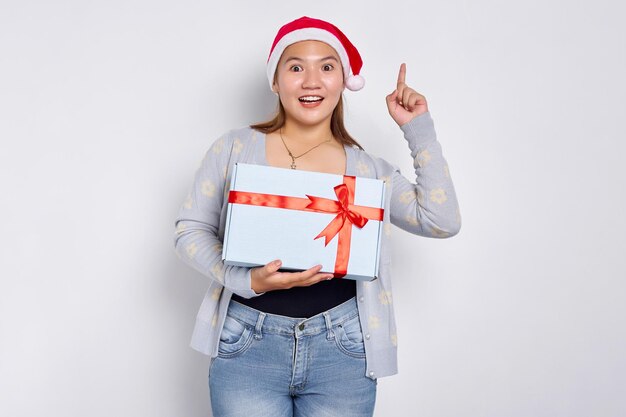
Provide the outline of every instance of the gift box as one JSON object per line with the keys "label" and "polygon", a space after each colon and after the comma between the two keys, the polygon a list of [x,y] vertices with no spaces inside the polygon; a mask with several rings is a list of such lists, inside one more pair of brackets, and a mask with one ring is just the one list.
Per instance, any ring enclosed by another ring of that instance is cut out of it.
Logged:
{"label": "gift box", "polygon": [[322,265],[322,272],[333,273],[335,277],[369,281],[377,278],[383,224],[384,184],[383,180],[343,175],[339,175],[250,164],[236,163],[231,176],[222,258],[226,265],[253,267],[265,265],[275,259],[282,259],[281,270],[300,271],[308,269],[318,264]]}

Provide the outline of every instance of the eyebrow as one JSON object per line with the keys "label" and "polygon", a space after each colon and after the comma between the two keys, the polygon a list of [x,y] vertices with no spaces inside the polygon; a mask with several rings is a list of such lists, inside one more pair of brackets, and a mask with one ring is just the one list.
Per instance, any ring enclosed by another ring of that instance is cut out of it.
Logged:
{"label": "eyebrow", "polygon": [[[333,60],[336,62],[340,62],[333,56],[327,56],[322,58],[321,58],[317,61],[319,62],[327,60]],[[303,61],[303,59],[298,57],[288,57],[284,62],[285,64],[293,60],[299,61]]]}

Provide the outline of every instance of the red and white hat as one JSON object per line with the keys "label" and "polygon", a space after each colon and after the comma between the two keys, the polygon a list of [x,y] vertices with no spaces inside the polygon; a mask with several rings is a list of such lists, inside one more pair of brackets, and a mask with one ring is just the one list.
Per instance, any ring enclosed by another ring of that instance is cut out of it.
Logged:
{"label": "red and white hat", "polygon": [[340,58],[343,68],[345,86],[350,90],[357,91],[364,87],[365,80],[359,73],[362,66],[362,59],[357,49],[339,29],[331,23],[321,20],[304,16],[298,19],[288,23],[280,28],[273,43],[267,62],[267,74],[271,89],[273,85],[274,74],[282,54],[287,47],[294,43],[307,40],[318,40],[326,43],[335,49]]}

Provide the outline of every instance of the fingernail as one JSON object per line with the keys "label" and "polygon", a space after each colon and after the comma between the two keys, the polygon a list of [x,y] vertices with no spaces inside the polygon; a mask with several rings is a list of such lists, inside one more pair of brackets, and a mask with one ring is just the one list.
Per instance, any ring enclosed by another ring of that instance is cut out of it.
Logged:
{"label": "fingernail", "polygon": [[274,263],[275,266],[279,266],[281,265],[281,261],[279,260],[275,260]]}

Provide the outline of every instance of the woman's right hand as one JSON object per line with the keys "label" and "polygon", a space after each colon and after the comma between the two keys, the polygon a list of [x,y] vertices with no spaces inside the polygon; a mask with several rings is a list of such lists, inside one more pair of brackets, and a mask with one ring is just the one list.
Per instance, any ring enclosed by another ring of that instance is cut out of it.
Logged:
{"label": "woman's right hand", "polygon": [[274,290],[285,289],[296,287],[303,287],[312,285],[324,280],[332,279],[333,274],[325,273],[319,273],[322,266],[317,265],[307,270],[298,272],[277,272],[282,264],[278,259],[263,266],[257,267],[251,269],[251,285],[253,290],[257,293],[261,293]]}

